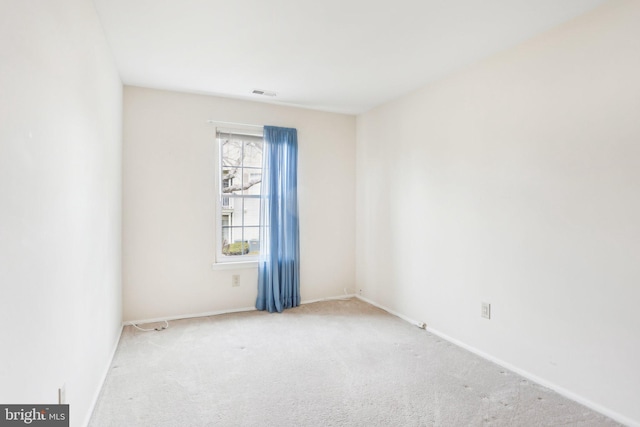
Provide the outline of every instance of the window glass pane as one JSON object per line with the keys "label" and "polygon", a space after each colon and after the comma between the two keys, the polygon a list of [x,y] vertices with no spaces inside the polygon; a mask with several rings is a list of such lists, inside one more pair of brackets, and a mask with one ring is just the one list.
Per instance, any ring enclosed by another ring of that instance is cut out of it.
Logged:
{"label": "window glass pane", "polygon": [[258,255],[259,251],[259,227],[245,227],[244,231],[245,241],[247,242],[250,255]]}
{"label": "window glass pane", "polygon": [[243,227],[226,227],[228,228],[223,227],[222,232],[223,236],[228,233],[231,237],[227,240],[223,240],[222,249],[222,254],[228,256],[236,256],[245,255],[249,253],[249,244],[245,238],[243,242],[243,237],[244,232]]}
{"label": "window glass pane", "polygon": [[242,194],[247,195],[260,195],[261,187],[262,173],[261,169],[255,169],[244,169],[243,172],[244,189]]}
{"label": "window glass pane", "polygon": [[221,207],[223,214],[233,210],[234,202],[234,198],[228,196],[224,194],[221,197]]}
{"label": "window glass pane", "polygon": [[221,239],[221,246],[223,254],[228,254],[226,253],[229,249],[229,245],[233,242],[234,235],[236,230],[232,227],[226,226],[222,226]]}
{"label": "window glass pane", "polygon": [[[229,214],[230,219],[229,226],[236,227],[242,227],[243,215],[243,202],[242,198],[234,197],[228,197],[229,201],[229,206],[225,210],[223,207],[223,213]],[[229,240],[231,243],[242,238],[240,229],[234,231],[234,238]],[[224,201],[224,194],[223,199]]]}
{"label": "window glass pane", "polygon": [[242,169],[237,167],[223,167],[222,172],[221,179],[222,195],[227,194],[241,194],[242,190]]}
{"label": "window glass pane", "polygon": [[255,167],[262,168],[262,142],[252,141],[245,141],[244,144],[243,162],[243,166],[248,167]]}
{"label": "window glass pane", "polygon": [[221,144],[222,166],[240,166],[242,159],[242,142],[236,139],[232,138],[228,136],[220,136]]}
{"label": "window glass pane", "polygon": [[222,247],[226,246],[231,240],[231,231],[229,227],[222,226],[222,230],[221,237],[221,241]]}
{"label": "window glass pane", "polygon": [[244,226],[259,226],[260,222],[260,199],[256,198],[244,198]]}

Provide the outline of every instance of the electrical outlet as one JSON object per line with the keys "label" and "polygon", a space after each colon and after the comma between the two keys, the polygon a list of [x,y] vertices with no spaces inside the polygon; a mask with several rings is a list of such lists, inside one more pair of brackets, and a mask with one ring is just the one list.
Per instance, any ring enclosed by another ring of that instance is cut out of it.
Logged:
{"label": "electrical outlet", "polygon": [[66,384],[63,384],[61,388],[58,389],[58,404],[66,404]]}
{"label": "electrical outlet", "polygon": [[363,294],[363,290],[361,288],[359,291],[359,295],[362,295]]}
{"label": "electrical outlet", "polygon": [[426,323],[422,322],[418,322],[420,323],[417,323],[417,326],[421,329],[426,329],[427,326]]}
{"label": "electrical outlet", "polygon": [[481,305],[481,315],[483,318],[490,319],[491,317],[491,305],[490,303],[482,302]]}
{"label": "electrical outlet", "polygon": [[236,287],[240,286],[240,275],[232,275],[232,287]]}

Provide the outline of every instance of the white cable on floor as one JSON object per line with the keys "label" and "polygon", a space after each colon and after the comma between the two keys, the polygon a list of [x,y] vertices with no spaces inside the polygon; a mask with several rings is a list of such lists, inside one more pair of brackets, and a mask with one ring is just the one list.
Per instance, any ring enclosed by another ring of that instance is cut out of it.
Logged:
{"label": "white cable on floor", "polygon": [[130,324],[140,331],[148,332],[151,331],[161,331],[166,329],[170,326],[169,325],[168,321],[165,320],[165,325],[162,327],[147,329],[141,328],[135,324],[133,323]]}
{"label": "white cable on floor", "polygon": [[347,288],[343,288],[343,289],[345,296],[340,298],[334,298],[334,300],[349,300],[354,296],[347,293]]}

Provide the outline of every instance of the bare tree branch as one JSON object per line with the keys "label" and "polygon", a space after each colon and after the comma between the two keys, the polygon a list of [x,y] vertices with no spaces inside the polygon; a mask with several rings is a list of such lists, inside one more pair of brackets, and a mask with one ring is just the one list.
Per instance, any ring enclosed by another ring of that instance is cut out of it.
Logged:
{"label": "bare tree branch", "polygon": [[231,192],[246,190],[257,184],[261,182],[261,178],[255,180],[251,180],[245,183],[244,186],[240,185],[233,185],[226,187],[225,186],[222,190],[223,193],[233,193]]}

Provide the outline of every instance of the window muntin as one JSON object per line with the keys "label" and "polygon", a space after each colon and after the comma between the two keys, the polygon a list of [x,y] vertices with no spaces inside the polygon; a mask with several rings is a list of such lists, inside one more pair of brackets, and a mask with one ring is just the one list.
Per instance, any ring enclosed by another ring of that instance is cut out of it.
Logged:
{"label": "window muntin", "polygon": [[262,158],[263,140],[262,135],[254,132],[228,132],[217,130],[218,156],[217,178],[218,182],[217,213],[217,262],[256,261],[259,250],[260,220],[260,195],[262,175]]}

